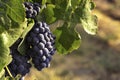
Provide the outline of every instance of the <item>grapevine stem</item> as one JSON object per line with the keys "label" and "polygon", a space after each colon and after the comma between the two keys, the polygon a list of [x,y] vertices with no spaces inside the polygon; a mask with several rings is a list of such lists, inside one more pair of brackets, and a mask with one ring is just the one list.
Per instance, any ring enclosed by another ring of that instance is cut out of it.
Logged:
{"label": "grapevine stem", "polygon": [[10,76],[10,77],[14,78],[13,77],[10,71],[7,66],[5,67],[7,71]]}

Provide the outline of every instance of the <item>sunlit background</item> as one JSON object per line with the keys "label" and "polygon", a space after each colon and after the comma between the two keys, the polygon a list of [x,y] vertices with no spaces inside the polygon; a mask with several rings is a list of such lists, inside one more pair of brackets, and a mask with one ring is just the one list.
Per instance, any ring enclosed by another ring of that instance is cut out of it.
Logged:
{"label": "sunlit background", "polygon": [[25,80],[120,80],[120,0],[94,0],[96,4],[96,8],[93,12],[94,15],[95,13],[98,17],[98,27],[99,27],[97,35],[93,36],[89,35],[81,28],[80,29],[80,25],[77,26],[77,29],[80,33],[82,38],[82,42],[80,48],[77,50],[68,55],[57,55],[59,54],[54,55],[53,59],[51,63],[51,67],[43,70],[43,71],[40,72],[33,68],[32,68],[30,73],[27,75],[26,76]]}

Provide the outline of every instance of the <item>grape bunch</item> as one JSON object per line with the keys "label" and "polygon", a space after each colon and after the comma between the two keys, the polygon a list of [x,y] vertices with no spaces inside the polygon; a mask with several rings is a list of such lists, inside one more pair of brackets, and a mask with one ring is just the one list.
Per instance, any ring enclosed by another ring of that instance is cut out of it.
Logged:
{"label": "grape bunch", "polygon": [[21,76],[25,76],[28,72],[29,73],[31,66],[31,65],[28,60],[29,58],[26,56],[21,55],[17,50],[12,50],[12,54],[11,52],[13,60],[12,61],[8,66],[9,69],[13,77],[16,77],[17,74],[21,74]]}
{"label": "grape bunch", "polygon": [[44,22],[36,22],[31,30],[26,37],[26,43],[29,47],[28,48],[28,53],[26,54],[30,55],[30,56],[32,59],[32,61],[36,69],[37,68],[38,70],[42,70],[42,69],[50,66],[50,62],[52,58],[52,56],[55,52],[55,48],[54,46],[55,40],[55,36],[51,33],[48,25]]}
{"label": "grape bunch", "polygon": [[[13,77],[16,77],[18,75],[16,74],[21,74],[21,76],[25,76],[26,74],[27,73],[31,70],[30,69],[31,65],[28,60],[30,59],[30,57],[26,55],[22,55],[18,52],[17,48],[19,44],[21,41],[19,38],[10,48],[10,55],[12,55],[13,60],[12,61],[8,66],[8,68]],[[6,76],[9,76],[8,72],[6,70]]]}
{"label": "grape bunch", "polygon": [[33,18],[33,19],[37,16],[40,11],[40,5],[38,3],[34,3],[34,4],[29,2],[25,2],[24,4],[26,12],[26,18]]}

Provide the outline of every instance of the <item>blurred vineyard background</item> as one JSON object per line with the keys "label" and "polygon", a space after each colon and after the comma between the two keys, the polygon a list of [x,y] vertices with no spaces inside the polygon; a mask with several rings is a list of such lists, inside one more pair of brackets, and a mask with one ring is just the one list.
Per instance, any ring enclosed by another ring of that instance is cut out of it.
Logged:
{"label": "blurred vineyard background", "polygon": [[74,51],[70,54],[66,55],[57,55],[59,54],[54,55],[53,59],[51,63],[51,67],[43,70],[44,71],[38,72],[36,69],[32,68],[30,73],[27,76],[26,74],[25,80],[120,80],[120,0],[94,0],[96,4],[96,7],[94,11],[93,10],[93,14],[96,14],[98,17],[98,27],[99,27],[97,35],[93,36],[86,34],[82,27],[81,29],[79,24],[77,28],[77,29],[80,33],[82,38],[82,42],[80,47],[78,50]]}

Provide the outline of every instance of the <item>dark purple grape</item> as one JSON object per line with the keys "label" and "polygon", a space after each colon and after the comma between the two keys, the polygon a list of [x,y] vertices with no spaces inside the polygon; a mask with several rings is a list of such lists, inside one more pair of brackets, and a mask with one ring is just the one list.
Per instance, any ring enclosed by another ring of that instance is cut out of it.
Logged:
{"label": "dark purple grape", "polygon": [[42,34],[38,34],[37,37],[39,40],[44,40],[44,35]]}
{"label": "dark purple grape", "polygon": [[35,37],[33,39],[33,44],[38,44],[39,43],[39,39]]}
{"label": "dark purple grape", "polygon": [[43,56],[43,50],[41,50],[37,51],[37,52],[39,56]]}
{"label": "dark purple grape", "polygon": [[46,56],[42,56],[42,59],[40,60],[45,61],[47,59]]}
{"label": "dark purple grape", "polygon": [[33,49],[35,52],[39,51],[39,49],[37,45],[35,45],[34,47],[33,45]]}
{"label": "dark purple grape", "polygon": [[34,31],[34,33],[39,33],[39,28],[35,28]]}
{"label": "dark purple grape", "polygon": [[45,33],[45,40],[49,42],[50,40],[51,39],[47,36],[48,34],[49,33]]}
{"label": "dark purple grape", "polygon": [[42,68],[43,67],[46,67],[48,65],[45,63],[41,63]]}
{"label": "dark purple grape", "polygon": [[33,32],[31,32],[30,35],[32,38],[34,36],[35,37],[38,35]]}
{"label": "dark purple grape", "polygon": [[17,68],[18,73],[21,73],[25,70],[24,65],[19,65]]}
{"label": "dark purple grape", "polygon": [[52,55],[54,55],[55,51],[56,50],[53,50],[49,53]]}
{"label": "dark purple grape", "polygon": [[40,42],[38,45],[38,48],[41,49],[45,48],[45,47],[44,43]]}

